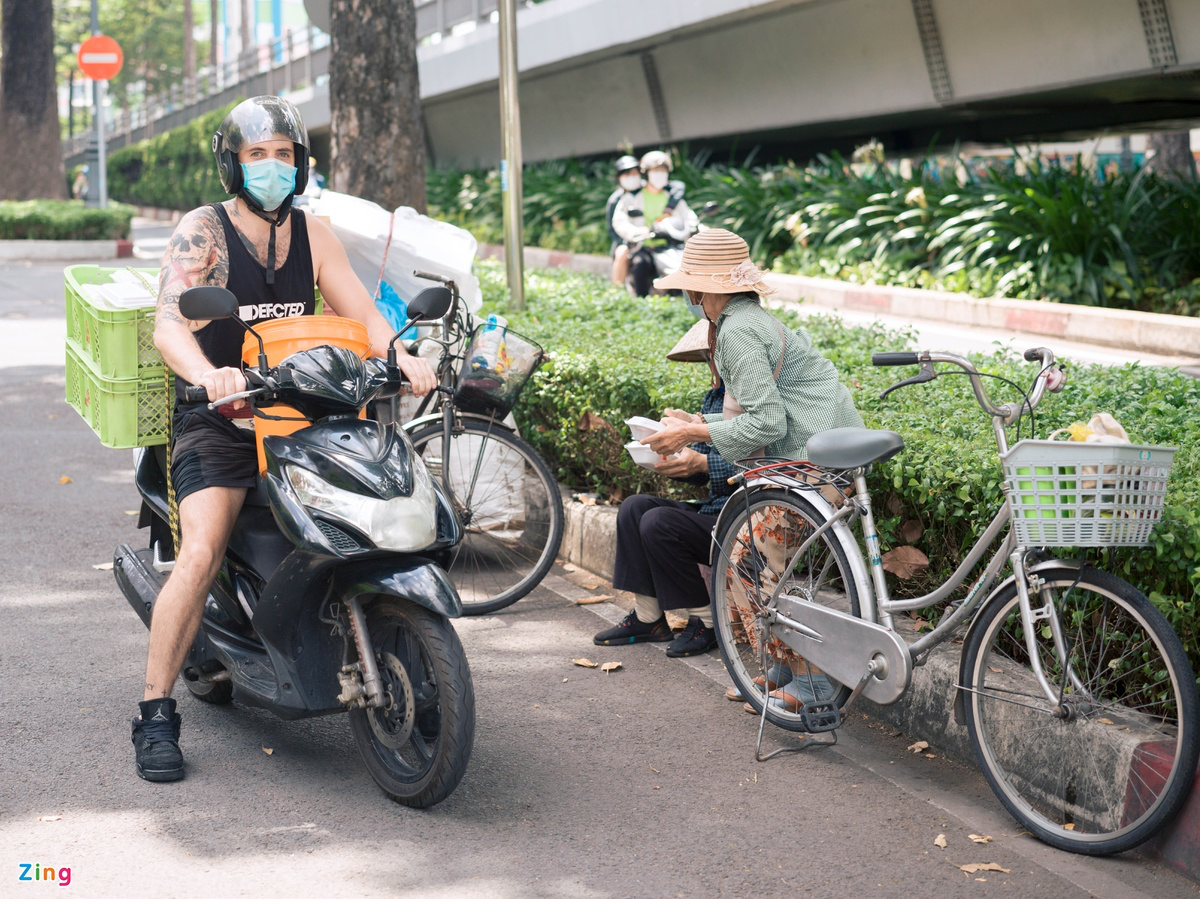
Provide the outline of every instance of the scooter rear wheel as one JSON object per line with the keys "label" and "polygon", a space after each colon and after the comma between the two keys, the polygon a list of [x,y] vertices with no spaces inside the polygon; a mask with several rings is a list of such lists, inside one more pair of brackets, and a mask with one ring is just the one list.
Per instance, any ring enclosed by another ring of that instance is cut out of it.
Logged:
{"label": "scooter rear wheel", "polygon": [[473,686],[462,646],[450,622],[420,606],[381,596],[365,604],[367,627],[388,700],[383,708],[351,710],[350,722],[355,741],[371,776],[390,798],[403,804],[421,808],[434,805],[452,794],[465,772],[472,749],[475,719]]}

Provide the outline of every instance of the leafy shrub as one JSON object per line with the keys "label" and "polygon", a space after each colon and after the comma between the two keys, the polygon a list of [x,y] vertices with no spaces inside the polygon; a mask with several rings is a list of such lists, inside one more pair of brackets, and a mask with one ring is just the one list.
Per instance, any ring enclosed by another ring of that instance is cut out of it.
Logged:
{"label": "leafy shrub", "polygon": [[[550,460],[561,482],[613,496],[649,491],[679,494],[673,483],[633,465],[621,447],[629,439],[624,420],[634,415],[659,415],[664,407],[697,408],[707,386],[708,372],[704,365],[666,362],[664,355],[693,322],[681,301],[664,298],[633,299],[593,275],[532,269],[527,276],[526,309],[516,313],[509,305],[502,266],[487,261],[479,266],[486,310],[504,313],[514,328],[542,343],[551,357],[527,387],[515,411],[524,436]],[[873,368],[872,352],[912,348],[909,334],[879,326],[851,327],[832,317],[820,316],[804,320],[815,345],[838,367],[869,427],[892,429],[905,436],[906,450],[872,469],[869,478],[884,552],[902,543],[902,524],[916,521],[924,527],[915,544],[932,560],[925,577],[893,584],[898,596],[925,593],[953,570],[986,527],[1002,499],[1002,478],[989,419],[980,411],[965,377],[949,376],[878,399],[883,389],[903,376],[897,370]],[[1101,411],[1113,412],[1137,443],[1179,446],[1167,496],[1167,510],[1149,549],[1087,550],[1087,558],[1129,580],[1153,598],[1183,639],[1195,666],[1200,670],[1200,636],[1195,597],[1200,591],[1200,433],[1200,383],[1176,372],[1131,365],[1116,367],[1071,364],[1069,384],[1059,395],[1048,395],[1035,416],[1009,432],[1009,438],[1040,436]],[[983,373],[1012,381],[988,380],[989,391],[999,402],[1018,399],[1037,371],[1007,347],[973,359]]]}
{"label": "leafy shrub", "polygon": [[0,201],[0,239],[85,240],[129,239],[132,218],[135,211],[132,207],[117,203],[110,203],[107,208],[90,207],[77,200],[30,200],[26,201]]}

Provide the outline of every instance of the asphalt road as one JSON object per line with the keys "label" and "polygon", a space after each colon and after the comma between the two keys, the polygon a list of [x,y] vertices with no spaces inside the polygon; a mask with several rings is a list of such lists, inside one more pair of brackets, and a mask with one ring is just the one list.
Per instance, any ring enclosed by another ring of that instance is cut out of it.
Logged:
{"label": "asphalt road", "polygon": [[[1086,859],[1052,850],[1019,832],[973,768],[907,751],[911,739],[857,717],[841,731],[839,744],[755,763],[756,720],[722,697],[725,685],[715,659],[667,660],[660,646],[595,648],[590,636],[622,611],[613,605],[577,606],[571,599],[608,586],[560,569],[536,594],[496,616],[458,621],[477,691],[477,730],[471,767],[455,795],[423,813],[395,805],[376,789],[360,762],[343,716],[290,723],[242,706],[208,707],[178,689],[189,777],[176,785],[152,785],[135,777],[129,731],[144,667],[146,632],[102,566],[120,541],[138,544],[130,452],[106,449],[63,400],[61,276],[51,270],[0,266],[0,616],[0,730],[0,896],[35,894],[34,885],[17,881],[24,864],[70,868],[74,891],[85,896],[689,897],[694,896],[1196,896],[1197,886],[1147,858]],[[624,665],[611,675],[571,665],[576,656]],[[771,729],[767,747],[801,745],[796,737]],[[965,873],[959,866],[990,863],[1005,869]]]}

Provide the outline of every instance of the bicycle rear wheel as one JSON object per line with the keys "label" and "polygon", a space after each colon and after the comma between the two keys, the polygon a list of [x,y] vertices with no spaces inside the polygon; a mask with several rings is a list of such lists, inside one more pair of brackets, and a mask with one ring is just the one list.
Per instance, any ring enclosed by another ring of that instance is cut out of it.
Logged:
{"label": "bicycle rear wheel", "polygon": [[462,430],[452,436],[448,452],[443,450],[442,424],[434,421],[411,432],[410,439],[437,482],[442,482],[444,470],[449,472],[456,510],[464,531],[463,541],[456,547],[448,570],[463,603],[464,615],[483,615],[507,607],[528,594],[545,576],[557,556],[564,529],[564,514],[558,485],[546,463],[535,450],[502,424],[487,418],[461,418]]}
{"label": "bicycle rear wheel", "polygon": [[[1186,799],[1195,776],[1200,737],[1197,731],[1198,698],[1194,676],[1180,641],[1164,617],[1140,591],[1116,577],[1093,568],[1078,569],[1064,565],[1037,571],[1044,585],[1030,596],[1033,611],[1051,616],[1039,619],[1037,645],[1044,671],[1069,711],[1066,718],[1056,717],[1030,666],[1015,582],[1008,585],[982,609],[964,648],[969,733],[988,781],[1004,805],[1030,831],[1054,847],[1094,856],[1126,851],[1149,838],[1171,819]],[[1052,637],[1056,619],[1062,630],[1063,664]]]}
{"label": "bicycle rear wheel", "polygon": [[716,635],[727,670],[741,694],[759,714],[769,691],[775,693],[767,708],[767,719],[778,726],[793,731],[807,731],[799,703],[832,699],[840,710],[852,690],[805,661],[779,639],[779,626],[769,627],[760,616],[777,584],[785,580],[784,594],[860,616],[859,597],[844,548],[833,533],[826,531],[788,568],[791,559],[826,516],[805,496],[780,489],[763,489],[752,492],[747,513],[743,493],[731,497],[731,514],[719,524],[711,587]]}

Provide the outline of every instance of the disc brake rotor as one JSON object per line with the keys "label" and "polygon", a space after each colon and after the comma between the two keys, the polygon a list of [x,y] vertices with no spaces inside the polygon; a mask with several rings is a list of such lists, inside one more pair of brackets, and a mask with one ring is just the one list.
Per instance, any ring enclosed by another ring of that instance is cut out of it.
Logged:
{"label": "disc brake rotor", "polygon": [[369,710],[368,720],[373,734],[382,745],[393,750],[399,750],[407,743],[413,732],[416,713],[412,683],[404,666],[393,654],[385,652],[378,655],[379,668],[388,700],[385,706]]}

